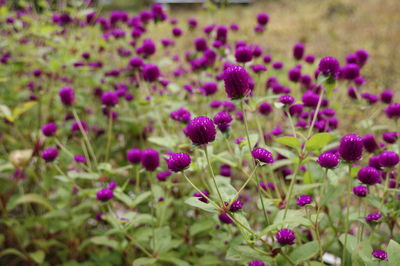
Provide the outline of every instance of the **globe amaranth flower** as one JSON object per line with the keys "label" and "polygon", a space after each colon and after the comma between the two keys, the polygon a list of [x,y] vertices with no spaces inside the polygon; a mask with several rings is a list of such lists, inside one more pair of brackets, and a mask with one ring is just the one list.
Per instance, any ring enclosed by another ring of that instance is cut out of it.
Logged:
{"label": "globe amaranth flower", "polygon": [[217,83],[213,82],[207,82],[205,83],[204,83],[201,89],[202,89],[203,94],[207,96],[212,95],[216,93],[218,89]]}
{"label": "globe amaranth flower", "polygon": [[200,38],[196,38],[194,41],[194,45],[196,50],[199,51],[204,51],[208,48],[206,39],[201,37]]}
{"label": "globe amaranth flower", "polygon": [[231,204],[230,211],[235,212],[240,210],[240,208],[241,210],[243,206],[243,202],[240,201],[240,200],[236,200]]}
{"label": "globe amaranth flower", "polygon": [[313,64],[315,60],[315,56],[311,54],[307,55],[306,55],[304,59],[305,61],[306,62],[310,64]]}
{"label": "globe amaranth flower", "polygon": [[83,131],[87,132],[88,128],[87,124],[85,124],[87,123],[81,120],[77,121],[74,121],[71,125],[71,130],[72,132],[81,131],[81,127]]}
{"label": "globe amaranth flower", "polygon": [[48,149],[44,149],[41,154],[42,159],[46,161],[47,162],[53,162],[58,156],[58,150],[55,148],[46,148]]}
{"label": "globe amaranth flower", "polygon": [[261,103],[258,107],[258,112],[263,115],[267,115],[271,113],[273,109],[270,103],[266,102]]}
{"label": "globe amaranth flower", "polygon": [[71,106],[75,101],[75,93],[73,89],[69,87],[65,87],[65,88],[60,89],[59,93],[59,97],[60,97],[62,103],[66,106]]}
{"label": "globe amaranth flower", "polygon": [[133,68],[139,68],[143,66],[144,64],[143,59],[139,57],[134,57],[129,60],[129,66]]}
{"label": "globe amaranth flower", "polygon": [[302,101],[304,105],[304,106],[309,107],[315,108],[318,104],[319,99],[319,95],[316,93],[312,91],[306,91],[303,95],[302,97]]}
{"label": "globe amaranth flower", "polygon": [[380,159],[379,155],[375,155],[371,156],[368,162],[368,166],[370,166],[376,168],[378,170],[380,170],[382,167],[380,163]]}
{"label": "globe amaranth flower", "polygon": [[294,97],[293,97],[289,95],[282,95],[278,100],[278,101],[286,106],[289,106],[293,104],[295,100]]}
{"label": "globe amaranth flower", "polygon": [[248,266],[265,266],[265,264],[260,260],[252,260],[254,261],[250,261],[248,264]]}
{"label": "globe amaranth flower", "polygon": [[137,164],[141,162],[142,152],[140,149],[130,149],[132,150],[128,150],[126,154],[126,159],[127,157],[128,162],[135,164]]}
{"label": "globe amaranth flower", "polygon": [[86,156],[80,155],[75,155],[74,157],[74,161],[78,163],[86,163],[87,161],[85,157]]}
{"label": "globe amaranth flower", "polygon": [[325,57],[323,58],[322,58],[319,64],[318,70],[323,74],[325,75],[329,75],[334,78],[336,78],[338,75],[340,69],[340,65],[338,60],[336,58],[332,57]]}
{"label": "globe amaranth flower", "polygon": [[118,97],[116,93],[114,92],[104,92],[101,97],[102,104],[108,107],[113,107],[118,104]]}
{"label": "globe amaranth flower", "polygon": [[275,237],[278,243],[279,243],[282,245],[293,245],[295,240],[295,234],[292,230],[286,228],[279,230],[275,235]]}
{"label": "globe amaranth flower", "polygon": [[352,162],[357,161],[361,159],[363,147],[363,143],[361,137],[355,134],[350,134],[343,136],[340,142],[339,149],[339,153],[341,158],[345,161]]}
{"label": "globe amaranth flower", "polygon": [[174,111],[173,110],[170,114],[170,117],[176,121],[181,122],[185,124],[189,123],[191,119],[191,113],[186,109],[182,107],[178,109]]}
{"label": "globe amaranth flower", "polygon": [[368,152],[372,153],[376,150],[380,148],[379,147],[377,143],[373,134],[365,134],[362,139],[364,147]]}
{"label": "globe amaranth flower", "polygon": [[305,48],[304,44],[302,43],[296,43],[293,47],[292,53],[293,51],[293,57],[297,60],[301,60],[304,54]]}
{"label": "globe amaranth flower", "polygon": [[265,149],[261,148],[256,148],[251,152],[254,159],[264,163],[271,164],[272,164],[274,160],[273,157],[272,153]]}
{"label": "globe amaranth flower", "polygon": [[311,204],[313,200],[311,196],[307,195],[302,195],[297,198],[297,205],[300,207],[302,207],[306,205]]}
{"label": "globe amaranth flower", "polygon": [[208,203],[208,199],[205,197],[209,197],[209,192],[205,190],[200,191],[203,193],[197,192],[196,191],[193,195],[193,196],[198,198],[198,200],[204,202],[204,203]]}
{"label": "globe amaranth flower", "polygon": [[388,259],[387,252],[382,250],[375,250],[371,253],[372,255],[372,256],[380,260],[386,260]]}
{"label": "globe amaranth flower", "polygon": [[164,182],[168,179],[167,178],[173,173],[170,171],[162,171],[164,172],[160,172],[156,174],[156,177],[159,181]]}
{"label": "globe amaranth flower", "polygon": [[246,63],[251,61],[253,57],[252,51],[251,51],[250,47],[245,46],[241,46],[237,48],[235,52],[235,58],[238,63]]}
{"label": "globe amaranth flower", "polygon": [[368,191],[366,186],[360,185],[361,186],[357,186],[353,188],[353,193],[358,197],[365,197],[367,195],[367,191]]}
{"label": "globe amaranth flower", "polygon": [[359,76],[360,74],[360,70],[358,65],[356,64],[348,64],[341,68],[341,77],[347,80],[353,80]]}
{"label": "globe amaranth flower", "polygon": [[386,113],[386,114],[388,118],[399,119],[400,117],[400,103],[394,103],[390,105],[383,111]]}
{"label": "globe amaranth flower", "polygon": [[365,218],[366,221],[369,222],[375,222],[381,219],[382,215],[379,213],[372,213],[368,215]]}
{"label": "globe amaranth flower", "polygon": [[217,125],[218,129],[222,132],[224,132],[228,131],[230,124],[233,120],[232,116],[228,113],[226,112],[220,112],[216,114],[213,119],[214,124]]}
{"label": "globe amaranth flower", "polygon": [[339,159],[337,155],[333,153],[327,152],[323,153],[318,157],[317,163],[322,167],[327,168],[329,169],[334,168],[339,164]]}
{"label": "globe amaranth flower", "polygon": [[109,200],[113,198],[114,196],[113,190],[107,187],[108,188],[103,188],[98,191],[96,195],[97,196],[97,200],[102,201],[104,202]]}
{"label": "globe amaranth flower", "polygon": [[225,224],[232,224],[233,222],[233,221],[229,216],[228,214],[224,213],[223,213],[218,216],[218,217],[221,222]]}
{"label": "globe amaranth flower", "polygon": [[392,144],[396,142],[398,138],[398,137],[400,134],[399,132],[386,132],[384,133],[383,133],[382,137],[384,141],[390,144]]}
{"label": "globe amaranth flower", "polygon": [[269,21],[269,17],[267,13],[259,13],[257,16],[257,20],[258,24],[263,26],[267,25],[267,24]]}
{"label": "globe amaranth flower", "polygon": [[150,171],[154,171],[159,165],[159,155],[157,151],[153,149],[149,148],[146,149],[142,151],[141,161],[142,165],[146,170]]}
{"label": "globe amaranth flower", "polygon": [[191,140],[195,145],[200,145],[207,144],[215,140],[216,132],[216,130],[212,120],[209,118],[204,116],[200,116],[195,118],[186,126],[185,131],[186,134]]}
{"label": "globe amaranth flower", "polygon": [[387,167],[389,168],[393,167],[399,163],[399,156],[397,153],[390,151],[386,151],[382,153],[379,156],[380,165],[383,167]]}
{"label": "globe amaranth flower", "polygon": [[249,75],[246,70],[242,67],[237,65],[232,65],[225,69],[225,70],[223,74],[225,87],[226,92],[229,98],[234,99],[238,99],[242,98],[246,96],[250,93],[249,79]]}
{"label": "globe amaranth flower", "polygon": [[179,172],[184,170],[190,165],[191,161],[191,159],[189,155],[185,153],[173,153],[167,161],[168,169],[174,172]]}
{"label": "globe amaranth flower", "polygon": [[160,75],[160,72],[158,66],[154,64],[146,64],[143,69],[143,79],[148,82],[152,82],[157,81]]}
{"label": "globe amaranth flower", "polygon": [[273,68],[277,70],[281,69],[285,66],[284,65],[283,63],[279,61],[275,61],[272,65]]}
{"label": "globe amaranth flower", "polygon": [[49,137],[54,136],[57,130],[57,125],[54,123],[48,123],[43,126],[42,126],[41,130],[44,136]]}
{"label": "globe amaranth flower", "polygon": [[357,62],[359,66],[360,64],[360,68],[361,67],[366,64],[367,61],[369,57],[369,55],[367,51],[363,49],[362,49],[355,51],[356,58],[357,56]]}
{"label": "globe amaranth flower", "polygon": [[230,177],[232,173],[231,172],[231,167],[229,165],[225,164],[223,164],[222,166],[221,164],[220,170],[219,172],[221,176]]}
{"label": "globe amaranth flower", "polygon": [[295,68],[290,69],[288,73],[288,79],[293,82],[299,82],[299,81],[301,77],[301,69],[297,67],[293,67]]}
{"label": "globe amaranth flower", "polygon": [[394,92],[390,90],[385,90],[381,92],[380,97],[380,98],[382,102],[387,104],[391,104],[394,96]]}
{"label": "globe amaranth flower", "polygon": [[375,168],[368,166],[360,169],[358,173],[358,180],[364,184],[370,185],[374,185],[380,182],[380,172]]}

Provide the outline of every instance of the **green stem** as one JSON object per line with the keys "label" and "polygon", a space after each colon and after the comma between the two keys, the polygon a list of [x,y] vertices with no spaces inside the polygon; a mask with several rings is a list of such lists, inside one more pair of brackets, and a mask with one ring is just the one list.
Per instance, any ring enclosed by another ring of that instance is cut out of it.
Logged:
{"label": "green stem", "polygon": [[280,250],[282,251],[280,252],[283,257],[293,266],[297,265],[294,263],[296,262],[293,262],[291,258],[287,255],[286,255],[284,251]]}
{"label": "green stem", "polygon": [[245,188],[248,183],[252,178],[253,176],[256,172],[256,170],[258,166],[258,164],[256,164],[256,166],[251,174],[250,174],[245,182],[232,199],[230,204],[230,206],[235,199],[236,201],[236,198],[240,195],[241,191]]}
{"label": "green stem", "polygon": [[222,198],[222,196],[219,190],[217,185],[216,180],[212,166],[210,162],[208,154],[207,145],[205,145],[204,148],[204,150],[206,158],[210,171],[214,184],[216,190],[222,205],[220,206],[224,206],[224,202]]}
{"label": "green stem", "polygon": [[183,170],[182,173],[182,174],[191,186],[205,198],[218,210],[220,207],[216,204],[218,203],[216,203],[207,196],[195,185],[194,184],[187,176]]}
{"label": "green stem", "polygon": [[301,158],[300,160],[293,176],[290,184],[288,193],[286,199],[286,204],[283,218],[285,219],[287,214],[289,203],[290,200],[293,192],[293,188],[296,181],[298,172],[301,164],[302,162]]}
{"label": "green stem", "polygon": [[113,111],[109,110],[108,125],[108,133],[106,149],[105,161],[107,162],[109,157],[111,141],[112,137],[112,124],[113,120],[112,116],[112,112]]}
{"label": "green stem", "polygon": [[310,126],[307,137],[308,140],[311,135],[312,131],[316,121],[318,114],[322,101],[324,90],[321,83],[321,91],[319,97],[318,103],[315,111],[314,114],[311,125]]}
{"label": "green stem", "polygon": [[347,201],[345,223],[345,236],[343,249],[342,254],[342,259],[343,265],[345,265],[346,259],[346,252],[345,252],[347,245],[348,234],[349,228],[349,212],[350,206],[351,188],[350,183],[351,177],[351,165],[349,162],[349,177],[346,181],[347,189]]}
{"label": "green stem", "polygon": [[240,103],[241,110],[243,115],[245,127],[246,136],[248,144],[249,150],[250,154],[252,150],[252,146],[250,142],[249,132],[248,127],[247,118],[244,108],[243,101],[245,100],[241,100]]}

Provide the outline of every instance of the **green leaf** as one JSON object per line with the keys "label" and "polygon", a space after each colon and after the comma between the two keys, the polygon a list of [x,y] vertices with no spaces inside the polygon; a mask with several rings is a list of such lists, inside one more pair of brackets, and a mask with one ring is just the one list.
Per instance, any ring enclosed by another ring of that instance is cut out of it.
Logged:
{"label": "green leaf", "polygon": [[205,219],[201,221],[194,224],[194,225],[190,227],[190,236],[195,236],[195,235],[205,231],[211,230],[215,225],[214,221],[210,219]]}
{"label": "green leaf", "polygon": [[142,202],[146,200],[147,198],[151,196],[151,192],[149,191],[142,193],[133,200],[132,205],[128,206],[132,208],[137,206],[138,205]]}
{"label": "green leaf", "polygon": [[191,197],[186,200],[185,203],[191,206],[199,208],[205,211],[215,213],[217,212],[213,205],[212,205],[209,203],[205,203],[201,201],[196,197]]}
{"label": "green leaf", "polygon": [[321,149],[329,143],[333,138],[333,137],[331,134],[327,133],[318,133],[314,135],[310,138],[310,139],[306,141],[305,146],[306,150],[309,151],[317,151]]}
{"label": "green leaf", "polygon": [[327,75],[320,74],[319,76],[318,74],[317,83],[319,85],[320,85],[329,79],[329,77],[331,76]]}
{"label": "green leaf", "polygon": [[318,252],[319,251],[318,242],[316,241],[311,241],[313,242],[309,242],[298,247],[291,253],[290,254],[291,259],[297,264],[301,264],[300,263],[310,259],[315,256]]}
{"label": "green leaf", "polygon": [[21,115],[29,110],[38,103],[35,101],[29,101],[18,105],[13,109],[13,113],[12,118],[14,122],[20,115]]}
{"label": "green leaf", "polygon": [[400,260],[400,244],[394,241],[395,240],[390,240],[389,244],[387,248],[389,265],[392,266],[396,266],[399,264]]}
{"label": "green leaf", "polygon": [[275,141],[281,144],[291,147],[295,149],[300,149],[301,147],[301,142],[297,138],[289,136],[284,136],[286,137],[282,137],[275,139]]}
{"label": "green leaf", "polygon": [[259,252],[255,251],[255,250],[248,246],[236,246],[229,248],[226,255],[226,259],[229,260],[237,261],[244,260],[256,260],[256,259],[264,261],[269,260],[267,257]]}
{"label": "green leaf", "polygon": [[[353,236],[349,234],[347,234],[347,240],[346,248],[351,255],[357,247],[357,239]],[[344,245],[345,240],[345,236],[346,234],[342,234],[339,238],[340,242]]]}
{"label": "green leaf", "polygon": [[156,263],[157,259],[153,258],[142,257],[144,258],[139,258],[134,261],[133,264],[134,266],[139,265],[137,266],[142,265],[147,265]]}
{"label": "green leaf", "polygon": [[106,236],[95,236],[90,239],[91,242],[98,245],[102,245],[110,247],[114,249],[118,249],[119,244],[118,243],[116,240],[113,240]]}
{"label": "green leaf", "polygon": [[26,194],[24,195],[23,195],[14,201],[9,201],[11,202],[7,205],[7,209],[10,210],[14,209],[14,208],[20,204],[32,203],[36,203],[41,205],[50,210],[52,210],[54,209],[51,205],[49,201],[43,197],[37,194]]}
{"label": "green leaf", "polygon": [[170,137],[149,137],[148,140],[151,143],[158,145],[162,147],[170,148],[174,148],[176,145],[177,144],[175,140]]}
{"label": "green leaf", "polygon": [[14,255],[23,259],[23,260],[27,260],[27,257],[20,251],[16,249],[10,248],[6,249],[4,249],[4,250],[0,252],[0,258],[7,255]]}
{"label": "green leaf", "polygon": [[44,251],[40,250],[37,251],[32,253],[29,253],[29,255],[36,263],[41,264],[43,263],[45,256],[45,255]]}
{"label": "green leaf", "polygon": [[161,254],[159,253],[164,253],[171,249],[172,248],[170,244],[171,242],[171,234],[170,229],[167,225],[166,227],[159,228],[155,230],[155,244],[154,249],[156,253]]}

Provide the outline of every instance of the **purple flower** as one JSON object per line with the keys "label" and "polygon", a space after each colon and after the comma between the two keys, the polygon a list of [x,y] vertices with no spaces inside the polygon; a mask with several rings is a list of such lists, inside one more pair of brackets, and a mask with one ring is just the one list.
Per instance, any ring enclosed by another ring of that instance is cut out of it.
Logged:
{"label": "purple flower", "polygon": [[68,87],[66,87],[61,89],[60,88],[59,94],[59,98],[60,96],[61,101],[65,106],[69,106],[73,104],[75,101],[75,93],[73,89]]}
{"label": "purple flower", "polygon": [[202,92],[203,90],[204,95],[209,96],[207,95],[212,95],[216,93],[218,89],[217,83],[213,82],[207,82],[205,83],[204,83],[202,87]]}
{"label": "purple flower", "polygon": [[369,222],[375,222],[381,219],[382,215],[379,213],[372,213],[368,215],[365,218],[366,221]]}
{"label": "purple flower", "polygon": [[360,70],[358,65],[356,64],[346,64],[341,70],[341,74],[344,79],[349,80],[353,80],[359,76],[360,74]]}
{"label": "purple flower", "polygon": [[294,97],[293,97],[289,95],[283,95],[277,100],[281,103],[288,106],[293,104],[295,100]]}
{"label": "purple flower", "polygon": [[387,132],[383,133],[383,137],[382,135],[384,141],[390,144],[392,144],[396,142],[398,138],[398,137],[400,134],[399,132]]}
{"label": "purple flower", "polygon": [[316,93],[312,91],[307,91],[303,94],[302,99],[304,106],[309,107],[315,108],[318,104],[319,99],[319,95]]}
{"label": "purple flower", "polygon": [[220,112],[216,114],[213,119],[214,124],[217,125],[218,129],[222,131],[220,132],[225,132],[229,129],[230,123],[231,123],[233,119],[231,115],[229,113],[225,112]]}
{"label": "purple flower", "polygon": [[251,152],[254,159],[264,163],[271,164],[272,164],[274,160],[272,154],[272,153],[265,149],[261,148],[256,148]]}
{"label": "purple flower", "polygon": [[382,250],[375,250],[371,253],[372,255],[372,256],[380,260],[386,260],[388,259],[387,252],[386,252]]}
{"label": "purple flower", "polygon": [[312,203],[313,200],[311,196],[307,195],[302,195],[297,198],[297,205],[300,207],[302,207],[311,203]]}
{"label": "purple flower", "polygon": [[380,175],[379,171],[375,168],[367,166],[360,169],[358,173],[358,180],[364,184],[370,185],[374,185],[378,183],[380,180]]}
{"label": "purple flower", "polygon": [[191,161],[191,159],[189,155],[185,153],[173,153],[167,161],[168,169],[174,172],[179,172],[184,170],[190,165]]}
{"label": "purple flower", "polygon": [[128,150],[126,154],[126,159],[127,157],[128,162],[135,164],[137,164],[141,162],[142,152],[140,149],[130,149],[132,150]]}
{"label": "purple flower", "polygon": [[152,171],[156,170],[159,165],[159,155],[157,151],[153,149],[149,148],[146,149],[142,151],[141,162],[143,167],[148,171]]}
{"label": "purple flower", "polygon": [[320,166],[326,168],[330,169],[336,167],[339,163],[339,159],[337,155],[333,153],[328,152],[324,152],[326,153],[323,153],[319,156],[317,161]]}
{"label": "purple flower", "polygon": [[236,61],[239,63],[246,63],[251,61],[253,56],[252,52],[250,48],[250,47],[245,46],[241,46],[236,49],[235,54]]}
{"label": "purple flower", "polygon": [[265,102],[261,103],[258,107],[258,110],[260,114],[267,115],[271,113],[273,109],[272,108],[271,104],[267,102]]}
{"label": "purple flower", "polygon": [[41,154],[42,159],[43,159],[47,162],[52,162],[57,158],[58,154],[58,150],[55,148],[46,148],[48,149],[44,149]]}
{"label": "purple flower", "polygon": [[254,260],[250,262],[249,261],[248,266],[265,266],[265,265],[262,261],[258,260]]}
{"label": "purple flower", "polygon": [[108,107],[112,107],[118,104],[118,97],[116,93],[114,92],[106,92],[102,94],[101,98],[102,104]]}
{"label": "purple flower", "polygon": [[380,148],[379,147],[376,141],[374,136],[371,134],[365,134],[362,139],[364,147],[368,152],[372,153],[376,150]]}
{"label": "purple flower", "polygon": [[154,64],[145,64],[143,70],[143,79],[148,82],[152,82],[156,81],[159,77],[160,76],[160,72],[158,66]]}
{"label": "purple flower", "polygon": [[78,163],[86,163],[87,160],[86,159],[83,155],[75,155],[74,157],[74,161]]}
{"label": "purple flower", "polygon": [[301,60],[304,54],[304,52],[305,48],[303,43],[296,43],[293,47],[293,57],[297,60]]}
{"label": "purple flower", "polygon": [[77,121],[74,121],[71,125],[71,131],[73,132],[80,131],[82,127],[83,131],[87,132],[88,128],[87,124],[85,124],[87,123],[81,120]]}
{"label": "purple flower", "polygon": [[139,57],[134,57],[129,60],[129,66],[133,68],[139,68],[143,66],[144,64],[143,59]]}
{"label": "purple flower", "polygon": [[233,222],[233,221],[229,216],[228,214],[224,213],[223,213],[219,215],[219,219],[222,223],[227,224],[232,224]]}
{"label": "purple flower", "polygon": [[178,27],[174,27],[172,30],[172,34],[176,37],[180,37],[183,33],[182,29],[181,29]]}
{"label": "purple flower", "polygon": [[385,90],[381,92],[380,97],[382,102],[387,104],[391,104],[394,96],[394,92],[390,90]]}
{"label": "purple flower", "polygon": [[157,173],[156,177],[159,181],[164,182],[168,179],[167,178],[173,173],[170,171],[163,171],[165,172],[161,172]]}
{"label": "purple flower", "polygon": [[368,191],[366,186],[360,185],[361,186],[357,186],[353,188],[353,191],[354,195],[358,196],[359,197],[365,197],[367,195],[367,191]]}
{"label": "purple flower", "polygon": [[57,125],[54,123],[47,123],[49,124],[45,124],[41,129],[44,136],[49,137],[54,136],[57,130]]}
{"label": "purple flower", "polygon": [[295,68],[290,69],[288,73],[288,79],[293,82],[299,82],[299,81],[301,77],[301,69],[297,67],[293,67]]}
{"label": "purple flower", "polygon": [[230,208],[230,211],[235,212],[241,209],[242,209],[243,205],[243,204],[244,203],[239,200],[235,200],[232,204]]}
{"label": "purple flower", "polygon": [[194,45],[197,51],[204,51],[208,48],[206,39],[205,39],[201,37],[200,38],[196,38],[194,41]]}
{"label": "purple flower", "polygon": [[321,59],[318,70],[324,74],[325,75],[329,75],[334,78],[336,78],[338,75],[340,67],[339,61],[336,58],[332,57],[326,57]]}
{"label": "purple flower", "polygon": [[250,92],[249,81],[249,75],[246,70],[242,67],[237,65],[231,65],[225,70],[223,74],[224,78],[225,88],[227,94],[229,98],[234,99],[239,99],[244,97]]}
{"label": "purple flower", "polygon": [[275,236],[276,240],[282,245],[292,245],[296,242],[294,242],[295,238],[295,234],[292,230],[284,228],[278,231]]}
{"label": "purple flower", "polygon": [[113,198],[114,196],[113,190],[107,187],[108,188],[103,188],[98,191],[96,195],[97,196],[97,200],[102,201],[104,202],[109,200]]}
{"label": "purple flower", "polygon": [[259,25],[263,25],[263,26],[267,25],[268,21],[269,23],[269,18],[268,14],[264,13],[259,13],[257,16],[257,21]]}
{"label": "purple flower", "polygon": [[200,116],[195,118],[186,126],[185,130],[186,134],[191,140],[195,145],[200,145],[207,144],[215,140],[216,132],[216,130],[212,120],[209,118],[204,116]]}
{"label": "purple flower", "polygon": [[346,161],[351,162],[357,161],[361,159],[363,147],[363,143],[361,137],[355,134],[350,134],[343,136],[340,142],[339,149],[339,153],[342,159]]}
{"label": "purple flower", "polygon": [[224,164],[222,165],[221,165],[219,173],[221,173],[219,174],[226,177],[230,177],[231,175],[231,167],[229,165],[225,164]]}
{"label": "purple flower", "polygon": [[384,112],[385,112],[388,117],[388,118],[392,118],[396,119],[400,118],[400,103],[393,103],[386,108]]}
{"label": "purple flower", "polygon": [[[193,195],[193,196],[198,198],[198,200],[204,202],[204,203],[208,203],[207,197],[209,197],[209,195],[208,191],[204,190],[200,192],[202,192],[203,193],[195,192]],[[204,197],[205,195],[206,197]]]}
{"label": "purple flower", "polygon": [[399,157],[397,153],[390,151],[385,151],[379,155],[379,161],[381,166],[384,167],[390,168],[393,167],[399,163]]}
{"label": "purple flower", "polygon": [[366,63],[368,59],[369,55],[367,51],[363,49],[361,49],[357,51],[356,50],[355,54],[357,58],[357,62],[360,66],[361,67],[366,64]]}
{"label": "purple flower", "polygon": [[184,108],[182,107],[170,113],[170,117],[176,121],[181,122],[185,124],[189,123],[191,119],[191,113],[187,110]]}
{"label": "purple flower", "polygon": [[274,69],[278,70],[283,68],[284,64],[282,62],[278,61],[277,61],[273,63],[272,66]]}

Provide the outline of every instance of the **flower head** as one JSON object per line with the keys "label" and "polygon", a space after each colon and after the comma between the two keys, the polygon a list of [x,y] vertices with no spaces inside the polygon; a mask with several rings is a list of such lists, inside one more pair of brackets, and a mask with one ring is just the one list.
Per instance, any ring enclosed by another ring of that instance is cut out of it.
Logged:
{"label": "flower head", "polygon": [[265,264],[260,260],[254,260],[250,262],[249,261],[248,266],[265,266]]}
{"label": "flower head", "polygon": [[367,194],[367,187],[362,185],[358,186],[357,186],[353,188],[353,191],[354,195],[355,195],[359,197],[365,197]]}
{"label": "flower head", "polygon": [[146,170],[150,171],[154,171],[159,165],[159,155],[157,151],[153,149],[149,148],[146,149],[142,151],[141,161],[142,165]]}
{"label": "flower head", "polygon": [[213,119],[214,122],[217,126],[220,131],[221,129],[221,132],[225,132],[229,129],[230,123],[231,123],[233,119],[231,115],[229,113],[225,112],[220,112],[216,114]]}
{"label": "flower head", "polygon": [[342,159],[346,161],[352,162],[357,161],[361,159],[363,147],[363,143],[361,137],[355,134],[348,134],[350,135],[346,135],[341,139],[339,147],[339,153]]}
{"label": "flower head", "polygon": [[360,169],[358,173],[358,180],[364,184],[370,185],[374,185],[380,182],[380,172],[376,169],[372,167],[367,166]]}
{"label": "flower head", "polygon": [[233,222],[233,221],[229,216],[228,214],[224,213],[223,213],[218,216],[220,217],[218,217],[221,222],[225,224],[232,224]]}
{"label": "flower head", "polygon": [[336,58],[332,57],[326,57],[321,59],[318,70],[324,74],[325,75],[329,75],[334,78],[336,78],[338,75],[340,67],[339,61]]}
{"label": "flower head", "polygon": [[305,48],[303,43],[296,43],[293,47],[293,57],[297,60],[301,60],[304,54],[304,52]]}
{"label": "flower head", "polygon": [[49,124],[45,124],[41,129],[44,136],[49,137],[54,136],[57,130],[57,125],[54,123],[47,123]]}
{"label": "flower head", "polygon": [[397,153],[390,151],[386,151],[382,153],[379,156],[380,165],[383,167],[389,167],[387,168],[393,167],[399,163],[399,156]]}
{"label": "flower head", "polygon": [[261,148],[256,148],[252,150],[252,155],[254,159],[264,163],[271,164],[272,164],[274,160],[272,154],[268,150]]}
{"label": "flower head", "polygon": [[328,152],[324,152],[326,153],[323,153],[319,156],[317,161],[320,166],[328,169],[336,167],[339,163],[339,159],[337,155],[333,153]]}
{"label": "flower head", "polygon": [[285,228],[280,230],[276,233],[275,237],[279,244],[280,243],[282,245],[292,245],[294,244],[295,236],[294,232],[292,230]]}
{"label": "flower head", "polygon": [[382,250],[375,250],[372,252],[372,256],[380,260],[386,260],[388,259],[387,252]]}
{"label": "flower head", "polygon": [[46,150],[45,148],[41,154],[42,159],[46,161],[47,162],[53,162],[58,156],[58,150],[55,148],[47,148]]}
{"label": "flower head", "polygon": [[61,101],[65,106],[69,106],[73,104],[75,101],[75,93],[73,89],[69,87],[65,87],[65,88],[60,89],[59,94],[59,98],[60,96]]}
{"label": "flower head", "polygon": [[186,134],[191,140],[195,145],[200,145],[207,144],[215,140],[216,132],[216,130],[212,120],[209,118],[204,116],[200,116],[195,118],[186,126],[185,130]]}
{"label": "flower head", "polygon": [[113,198],[114,196],[113,190],[107,187],[108,188],[103,188],[98,191],[96,195],[98,200],[101,201],[107,201]]}
{"label": "flower head", "polygon": [[250,92],[249,81],[249,75],[246,70],[242,67],[237,65],[231,65],[225,70],[223,74],[226,92],[229,98],[234,99],[239,99],[245,97]]}
{"label": "flower head", "polygon": [[135,164],[137,164],[141,162],[142,152],[140,149],[130,149],[132,150],[128,150],[126,154],[126,159],[127,157],[128,162]]}
{"label": "flower head", "polygon": [[302,207],[311,203],[312,203],[313,200],[311,196],[307,195],[302,195],[297,198],[297,205],[300,207]]}
{"label": "flower head", "polygon": [[368,222],[376,222],[381,219],[382,215],[381,214],[377,212],[378,213],[372,213],[366,216],[365,219]]}
{"label": "flower head", "polygon": [[168,169],[174,172],[179,172],[184,170],[190,165],[191,161],[191,159],[189,155],[185,153],[173,153],[167,161]]}

